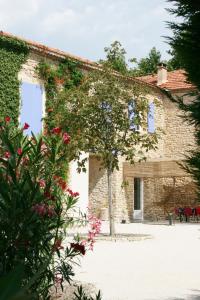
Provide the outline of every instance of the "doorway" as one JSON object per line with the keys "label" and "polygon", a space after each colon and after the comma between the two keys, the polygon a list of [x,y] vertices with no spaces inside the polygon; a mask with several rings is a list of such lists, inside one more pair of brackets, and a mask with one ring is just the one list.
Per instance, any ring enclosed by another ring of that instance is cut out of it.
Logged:
{"label": "doorway", "polygon": [[134,200],[133,220],[136,221],[142,221],[143,219],[143,179],[141,178],[134,178],[134,197],[133,202]]}

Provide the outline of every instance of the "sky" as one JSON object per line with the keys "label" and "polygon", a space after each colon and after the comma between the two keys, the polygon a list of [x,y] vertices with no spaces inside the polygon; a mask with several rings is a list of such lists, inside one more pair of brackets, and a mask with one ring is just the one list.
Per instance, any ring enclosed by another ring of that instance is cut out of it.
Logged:
{"label": "sky", "polygon": [[164,9],[170,5],[164,0],[0,0],[0,30],[1,30],[54,47],[85,58],[95,61],[105,57],[104,51],[104,47],[109,46],[113,41],[117,40],[121,42],[127,53],[127,58],[135,57],[139,59],[146,56],[154,45],[162,54],[163,59],[169,58],[166,52],[169,48],[163,36],[169,36],[171,33],[165,22],[173,20],[172,16]]}

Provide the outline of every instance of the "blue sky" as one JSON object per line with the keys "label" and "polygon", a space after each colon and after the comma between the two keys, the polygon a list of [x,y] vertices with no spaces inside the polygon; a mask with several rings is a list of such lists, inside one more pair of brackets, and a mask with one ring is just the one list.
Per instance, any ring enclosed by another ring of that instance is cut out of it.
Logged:
{"label": "blue sky", "polygon": [[87,58],[91,60],[97,60],[104,57],[104,47],[109,45],[115,40],[119,40],[127,51],[127,58],[133,57],[140,58],[147,55],[150,49],[154,46],[161,51],[163,59],[167,57],[166,51],[169,47],[162,36],[169,35],[171,32],[166,27],[165,21],[173,20],[171,15],[164,9],[170,5],[164,0],[55,0],[0,0],[0,30],[6,31],[30,39],[40,42],[44,44],[64,50],[73,54]]}

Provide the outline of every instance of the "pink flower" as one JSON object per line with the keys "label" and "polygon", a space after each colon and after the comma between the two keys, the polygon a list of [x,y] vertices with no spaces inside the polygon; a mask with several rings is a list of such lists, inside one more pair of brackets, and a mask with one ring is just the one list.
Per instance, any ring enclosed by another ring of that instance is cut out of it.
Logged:
{"label": "pink flower", "polygon": [[6,151],[4,154],[4,158],[5,158],[9,159],[11,156],[10,152]]}
{"label": "pink flower", "polygon": [[40,216],[45,216],[47,211],[46,206],[45,204],[35,204],[32,209],[32,210],[38,214]]}
{"label": "pink flower", "polygon": [[11,118],[8,116],[5,117],[5,122],[8,123],[10,122]]}
{"label": "pink flower", "polygon": [[72,248],[77,252],[79,252],[83,255],[85,255],[86,252],[85,247],[83,244],[75,243],[71,243],[70,246],[71,244],[71,248]]}
{"label": "pink flower", "polygon": [[90,250],[93,251],[94,247],[94,242],[93,240],[90,244]]}
{"label": "pink flower", "polygon": [[23,166],[28,165],[29,160],[30,159],[26,156],[22,158],[22,164],[25,165]]}
{"label": "pink flower", "polygon": [[65,132],[63,135],[63,140],[64,144],[69,144],[70,142],[71,137],[68,135],[69,134]]}
{"label": "pink flower", "polygon": [[46,184],[45,180],[41,179],[40,181],[39,179],[39,184],[41,188],[45,188]]}
{"label": "pink flower", "polygon": [[27,130],[30,126],[29,124],[25,123],[24,122],[23,130]]}
{"label": "pink flower", "polygon": [[62,129],[60,127],[56,127],[52,129],[52,133],[57,134],[55,135],[59,135],[61,133]]}
{"label": "pink flower", "polygon": [[22,153],[22,149],[20,148],[18,148],[17,153],[19,155],[23,154]]}
{"label": "pink flower", "polygon": [[70,196],[74,197],[78,197],[79,195],[79,193],[78,192],[74,192],[70,189],[68,187],[67,192],[68,192]]}
{"label": "pink flower", "polygon": [[93,232],[89,231],[88,234],[88,238],[89,240],[93,240],[95,236],[95,232]]}

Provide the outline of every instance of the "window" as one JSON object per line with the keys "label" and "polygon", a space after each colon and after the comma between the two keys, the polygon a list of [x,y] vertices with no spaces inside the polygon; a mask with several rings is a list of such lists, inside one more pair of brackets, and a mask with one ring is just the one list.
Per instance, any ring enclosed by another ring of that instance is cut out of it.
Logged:
{"label": "window", "polygon": [[150,133],[154,133],[155,131],[155,123],[154,116],[155,106],[153,102],[149,104],[148,115],[148,132]]}
{"label": "window", "polygon": [[141,182],[140,178],[134,178],[134,210],[140,210],[141,208]]}
{"label": "window", "polygon": [[130,129],[134,131],[140,131],[141,127],[140,125],[135,124],[135,110],[136,104],[134,99],[133,99],[129,101],[128,106],[128,115],[130,123]]}
{"label": "window", "polygon": [[112,107],[111,104],[106,101],[103,101],[100,105],[101,110],[104,112],[105,119],[107,123],[111,123],[112,122],[111,115],[112,111]]}
{"label": "window", "polygon": [[21,101],[20,122],[22,126],[26,121],[30,126],[26,133],[31,136],[31,131],[35,134],[37,134],[41,132],[42,128],[43,106],[43,91],[40,85],[36,84],[32,84],[25,82],[23,82],[21,86]]}

